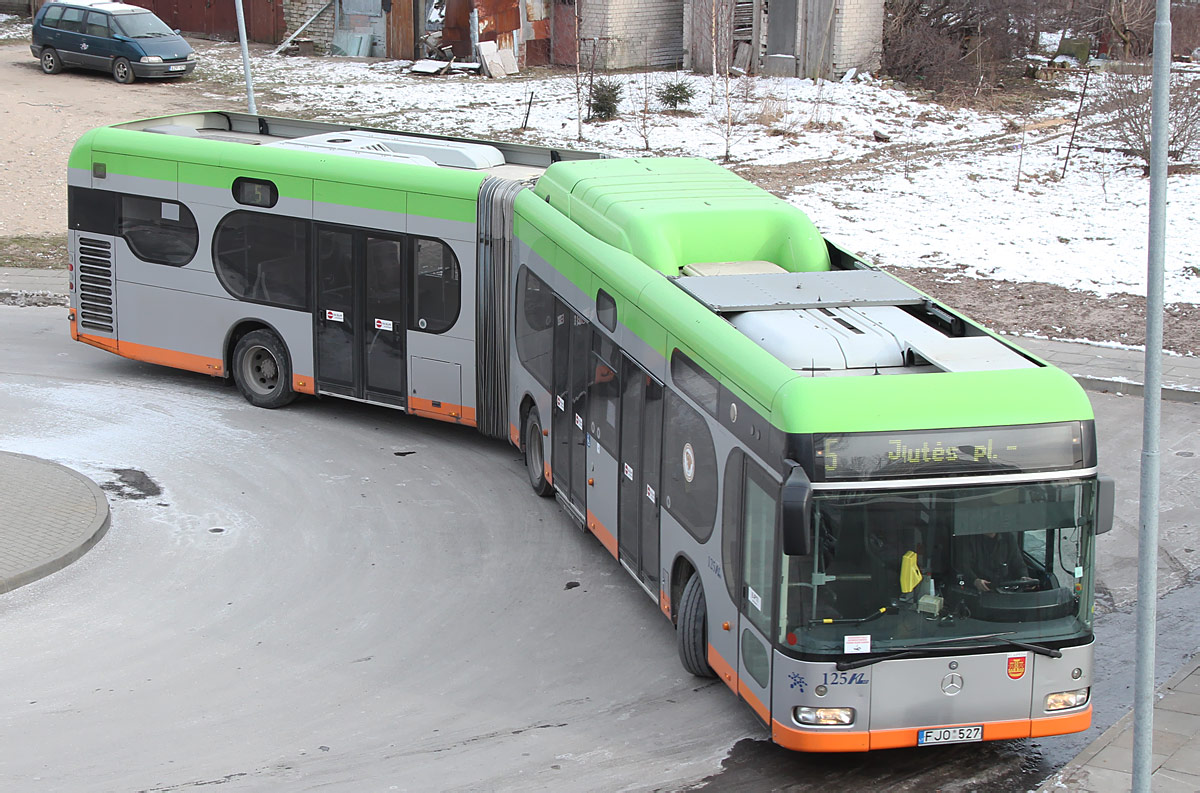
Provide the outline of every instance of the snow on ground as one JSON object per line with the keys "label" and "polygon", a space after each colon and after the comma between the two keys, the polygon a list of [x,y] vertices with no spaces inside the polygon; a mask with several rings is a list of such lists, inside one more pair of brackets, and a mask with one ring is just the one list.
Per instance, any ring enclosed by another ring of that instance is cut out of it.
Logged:
{"label": "snow on ground", "polygon": [[12,40],[29,39],[31,35],[31,24],[24,19],[15,15],[4,14],[0,14],[0,41]]}
{"label": "snow on ground", "polygon": [[[1135,161],[1121,155],[1075,150],[1064,178],[1060,178],[1070,125],[1005,135],[1006,123],[1074,116],[1076,98],[1049,103],[1033,118],[1010,119],[1000,114],[948,109],[867,76],[846,83],[765,77],[731,82],[731,101],[738,124],[729,139],[732,161],[741,165],[847,164],[828,178],[798,187],[790,197],[828,235],[872,261],[892,266],[942,266],[970,277],[1046,282],[1105,295],[1123,292],[1145,295],[1148,183]],[[712,80],[684,73],[616,74],[624,86],[620,117],[608,123],[583,123],[583,141],[576,140],[577,116],[573,74],[490,80],[479,76],[413,77],[406,62],[260,56],[251,58],[259,93],[272,98],[260,111],[470,137],[492,137],[604,151],[625,156],[644,154],[647,134],[652,154],[722,158],[726,144],[719,121],[726,108],[724,85],[718,85],[717,104],[711,106]],[[1176,175],[1169,182],[1166,300],[1200,303],[1200,175]],[[235,87],[212,96],[237,103],[241,64],[236,45],[202,42],[200,75]],[[689,80],[697,93],[686,115],[665,115],[655,100],[644,130],[643,91],[678,78]],[[1077,142],[1093,146],[1108,142],[1084,134]],[[890,144],[875,141],[876,130],[890,137]],[[520,130],[528,106],[527,131]],[[1094,75],[1092,91],[1104,75]]]}

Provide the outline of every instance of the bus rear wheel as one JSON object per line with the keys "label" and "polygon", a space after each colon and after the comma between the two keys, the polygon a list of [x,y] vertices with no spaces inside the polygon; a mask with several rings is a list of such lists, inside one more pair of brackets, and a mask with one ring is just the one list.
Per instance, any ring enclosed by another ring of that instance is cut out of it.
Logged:
{"label": "bus rear wheel", "polygon": [[680,603],[677,620],[677,643],[680,660],[685,669],[694,676],[711,678],[716,676],[707,661],[707,624],[706,601],[699,574],[693,573],[686,583]]}
{"label": "bus rear wheel", "polygon": [[286,350],[279,338],[272,331],[259,329],[251,332],[242,337],[235,346],[233,358],[233,377],[241,393],[254,406],[272,409],[281,407],[291,402],[297,396],[291,387],[292,372]]}
{"label": "bus rear wheel", "polygon": [[525,462],[531,487],[538,496],[546,497],[552,494],[552,487],[545,476],[543,436],[538,413],[536,408],[531,408],[526,417],[523,436],[525,440]]}

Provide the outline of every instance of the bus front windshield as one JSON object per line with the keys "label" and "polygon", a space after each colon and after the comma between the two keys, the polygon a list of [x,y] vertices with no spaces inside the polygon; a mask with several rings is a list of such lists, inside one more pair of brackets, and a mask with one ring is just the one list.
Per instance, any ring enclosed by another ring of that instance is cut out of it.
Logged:
{"label": "bus front windshield", "polygon": [[1095,480],[924,489],[839,491],[814,494],[814,550],[810,556],[784,556],[779,644],[802,653],[835,654],[901,650],[909,646],[963,638],[993,636],[1028,642],[1071,640],[1091,632]]}

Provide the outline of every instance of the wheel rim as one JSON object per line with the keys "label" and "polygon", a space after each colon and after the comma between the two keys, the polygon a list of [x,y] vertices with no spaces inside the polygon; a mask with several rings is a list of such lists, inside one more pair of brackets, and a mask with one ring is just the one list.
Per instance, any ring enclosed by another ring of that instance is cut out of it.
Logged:
{"label": "wheel rim", "polygon": [[54,66],[54,56],[48,52],[42,55],[42,61],[43,69],[50,72]]}
{"label": "wheel rim", "polygon": [[117,78],[122,81],[127,78],[129,69],[128,65],[122,62],[118,62],[115,67]]}
{"label": "wheel rim", "polygon": [[527,469],[531,484],[535,487],[539,486],[544,474],[543,454],[540,429],[536,421],[531,423],[527,440]]}
{"label": "wheel rim", "polygon": [[256,345],[250,349],[244,357],[242,367],[243,380],[251,391],[262,396],[267,396],[275,392],[279,385],[279,365],[273,354],[265,347]]}

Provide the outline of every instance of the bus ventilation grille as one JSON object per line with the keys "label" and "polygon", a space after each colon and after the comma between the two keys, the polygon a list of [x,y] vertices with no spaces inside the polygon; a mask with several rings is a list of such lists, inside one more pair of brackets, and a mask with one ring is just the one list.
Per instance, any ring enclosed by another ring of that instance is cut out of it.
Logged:
{"label": "bus ventilation grille", "polygon": [[79,238],[79,282],[80,324],[83,328],[114,333],[114,295],[112,271],[112,247],[110,242],[89,238]]}

